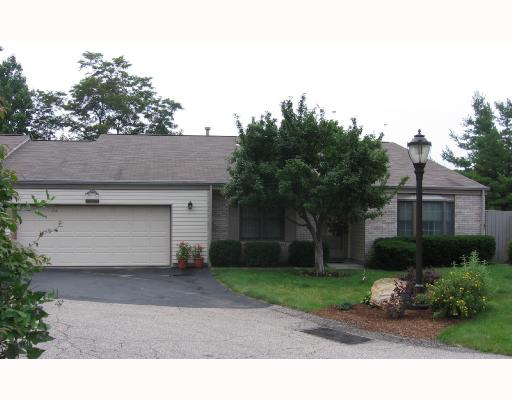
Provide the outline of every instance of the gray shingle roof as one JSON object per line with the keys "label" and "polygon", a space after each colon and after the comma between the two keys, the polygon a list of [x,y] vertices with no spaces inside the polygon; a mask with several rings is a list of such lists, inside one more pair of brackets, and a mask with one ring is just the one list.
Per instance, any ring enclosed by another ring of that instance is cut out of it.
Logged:
{"label": "gray shingle roof", "polygon": [[224,183],[228,180],[227,165],[227,158],[234,150],[236,137],[208,136],[156,136],[134,135],[101,135],[97,141],[32,141],[25,144],[4,162],[6,167],[15,171],[20,182],[27,181],[107,182],[174,183]]}
{"label": "gray shingle roof", "polygon": [[3,145],[5,148],[5,153],[8,154],[25,141],[29,139],[29,137],[25,135],[0,135],[0,145]]}
{"label": "gray shingle roof", "polygon": [[[487,187],[433,161],[429,161],[426,166],[424,175],[423,186],[427,188],[460,189],[476,189],[481,190]],[[394,143],[384,141],[383,146],[386,150],[388,154],[390,166],[390,177],[388,181],[388,186],[397,186],[403,176],[408,176],[409,178],[403,187],[410,188],[415,188],[415,177],[413,167],[406,148]]]}
{"label": "gray shingle roof", "polygon": [[[70,182],[123,183],[222,184],[228,181],[227,165],[229,156],[235,148],[236,136],[161,136],[131,135],[103,135],[96,141],[29,141],[6,159],[5,166],[15,171],[20,182]],[[430,160],[425,170],[424,184],[426,188],[461,189],[486,189],[482,185]],[[383,146],[387,150],[390,161],[390,171],[389,186],[396,186],[404,175],[410,177],[405,186],[413,188],[415,184],[413,169],[408,154],[407,149],[394,143],[384,142]],[[0,137],[0,143],[4,143],[5,137]]]}

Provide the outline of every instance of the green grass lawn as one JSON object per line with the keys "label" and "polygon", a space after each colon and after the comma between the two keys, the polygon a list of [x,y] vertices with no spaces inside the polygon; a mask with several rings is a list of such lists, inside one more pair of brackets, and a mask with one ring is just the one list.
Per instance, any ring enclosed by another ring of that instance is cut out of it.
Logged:
{"label": "green grass lawn", "polygon": [[512,265],[489,265],[492,285],[492,292],[487,310],[470,320],[446,329],[440,334],[439,339],[445,343],[465,346],[476,349],[480,351],[512,355]]}
{"label": "green grass lawn", "polygon": [[[318,278],[298,275],[299,270],[292,268],[213,268],[213,275],[228,287],[237,292],[272,303],[309,312],[346,301],[354,303],[360,302],[362,298],[370,289],[375,280],[384,277],[400,276],[401,272],[393,271],[366,270],[366,280],[362,280],[363,270],[346,270],[341,277]],[[464,346],[483,351],[512,355],[512,265],[489,265],[492,287],[492,293],[488,309],[473,319],[448,328],[438,338],[445,343]]]}
{"label": "green grass lawn", "polygon": [[347,275],[340,277],[327,277],[319,278],[299,275],[299,269],[286,268],[213,268],[213,275],[220,281],[233,290],[248,296],[264,300],[273,304],[277,304],[309,312],[345,301],[359,303],[370,289],[373,281],[382,277],[389,277],[398,276],[401,272],[380,271],[368,270],[363,282],[363,270],[347,270],[342,272]]}

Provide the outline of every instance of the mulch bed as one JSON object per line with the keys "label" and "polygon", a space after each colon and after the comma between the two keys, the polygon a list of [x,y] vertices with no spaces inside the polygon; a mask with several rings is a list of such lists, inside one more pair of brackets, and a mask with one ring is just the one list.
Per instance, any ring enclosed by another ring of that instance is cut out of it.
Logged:
{"label": "mulch bed", "polygon": [[392,319],[388,318],[383,310],[362,304],[356,304],[351,309],[344,311],[334,306],[319,310],[314,312],[314,314],[324,317],[344,322],[369,331],[374,331],[393,334],[406,337],[410,337],[418,339],[435,340],[438,335],[443,329],[458,322],[450,319],[433,319],[431,310],[406,310],[404,318],[398,319]]}

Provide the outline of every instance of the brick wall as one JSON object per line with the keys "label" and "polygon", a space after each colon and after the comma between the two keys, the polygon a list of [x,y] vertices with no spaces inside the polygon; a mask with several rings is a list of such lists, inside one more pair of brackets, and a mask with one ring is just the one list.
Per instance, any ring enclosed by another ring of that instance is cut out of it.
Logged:
{"label": "brick wall", "polygon": [[213,191],[212,202],[213,203],[212,208],[213,219],[212,224],[212,240],[223,240],[228,239],[228,223],[229,219],[228,215],[229,209],[227,203],[222,195],[219,191]]}
{"label": "brick wall", "polygon": [[303,241],[311,241],[312,239],[311,235],[308,229],[305,227],[297,225],[296,228],[296,240]]}
{"label": "brick wall", "polygon": [[481,234],[482,212],[482,201],[480,193],[476,194],[461,194],[455,196],[455,235],[476,235]]}
{"label": "brick wall", "polygon": [[367,255],[376,239],[383,237],[392,237],[397,235],[397,198],[396,196],[384,207],[382,215],[372,220],[367,220],[365,224],[366,225],[365,232],[365,256]]}

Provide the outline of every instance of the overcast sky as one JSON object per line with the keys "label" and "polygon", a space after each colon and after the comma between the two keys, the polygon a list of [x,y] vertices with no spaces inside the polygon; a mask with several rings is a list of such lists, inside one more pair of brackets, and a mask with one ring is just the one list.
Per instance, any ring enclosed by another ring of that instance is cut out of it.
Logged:
{"label": "overcast sky", "polygon": [[[479,17],[478,9],[459,21],[423,11],[415,26],[406,15],[368,15],[365,29],[341,13],[336,20],[342,31],[326,30],[324,25],[334,24],[333,16],[327,11],[307,23],[308,9],[302,7],[293,19],[261,18],[262,8],[234,10],[240,15],[254,14],[244,23],[232,15],[227,19],[225,13],[208,19],[209,12],[194,14],[193,0],[181,18],[176,18],[177,9],[172,9],[172,17],[164,21],[155,7],[150,19],[138,9],[126,7],[123,21],[113,20],[105,27],[103,13],[90,14],[90,8],[79,10],[62,8],[56,14],[51,7],[31,9],[28,29],[22,30],[11,21],[0,28],[3,50],[0,59],[14,53],[22,65],[30,88],[66,91],[84,75],[79,72],[77,62],[84,51],[102,52],[107,57],[123,55],[133,64],[133,73],[151,77],[159,94],[180,102],[185,109],[176,113],[176,121],[186,134],[204,134],[204,126],[211,126],[215,135],[236,135],[233,114],[239,114],[244,122],[268,110],[277,115],[280,101],[306,93],[311,106],[318,104],[332,117],[347,125],[352,117],[356,117],[367,133],[385,132],[385,139],[405,145],[419,127],[433,143],[433,159],[440,161],[442,148],[453,145],[448,137],[450,130],[460,132],[462,120],[471,113],[471,96],[479,90],[491,101],[512,99],[512,60],[511,33],[505,34],[500,25],[503,14],[494,10],[494,24],[480,32],[468,22]],[[407,21],[405,27],[411,31],[396,29],[399,21]],[[177,26],[181,27],[178,35],[165,35]],[[235,21],[236,31],[225,28]],[[254,33],[256,20],[261,34]],[[138,17],[139,25],[133,26],[133,19]],[[117,10],[105,10],[115,16]],[[460,9],[454,9],[454,15],[460,15]],[[347,25],[359,30],[347,31]],[[319,28],[310,32],[311,24]],[[465,6],[473,2],[458,2]],[[283,10],[273,8],[277,14]]]}

